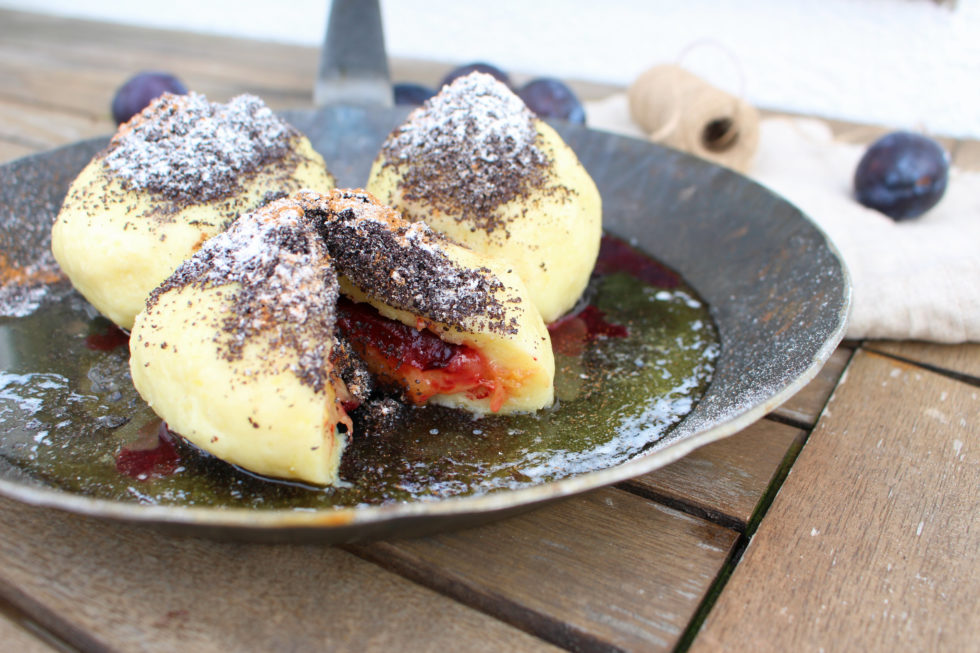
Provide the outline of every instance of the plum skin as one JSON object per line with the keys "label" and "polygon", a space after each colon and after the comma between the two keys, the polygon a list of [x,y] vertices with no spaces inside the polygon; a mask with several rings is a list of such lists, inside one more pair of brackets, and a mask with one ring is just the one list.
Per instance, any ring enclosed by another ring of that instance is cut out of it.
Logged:
{"label": "plum skin", "polygon": [[394,101],[396,105],[400,105],[421,106],[427,100],[435,95],[435,90],[425,86],[415,83],[406,82],[393,84],[393,91]]}
{"label": "plum skin", "polygon": [[187,93],[188,89],[176,76],[165,72],[143,71],[133,76],[117,89],[111,105],[112,114],[117,126],[128,121],[135,115],[139,113],[155,99],[167,92],[182,95]]}
{"label": "plum skin", "polygon": [[854,175],[855,198],[863,205],[879,211],[895,220],[904,220],[918,217],[936,205],[944,194],[948,180],[949,157],[940,145],[928,137],[910,132],[899,131],[887,134],[873,143],[861,158]]}
{"label": "plum skin", "polygon": [[541,118],[558,118],[576,124],[585,124],[585,111],[580,101],[573,91],[565,84],[559,80],[552,78],[538,78],[530,81],[519,89],[517,94],[533,112]]}

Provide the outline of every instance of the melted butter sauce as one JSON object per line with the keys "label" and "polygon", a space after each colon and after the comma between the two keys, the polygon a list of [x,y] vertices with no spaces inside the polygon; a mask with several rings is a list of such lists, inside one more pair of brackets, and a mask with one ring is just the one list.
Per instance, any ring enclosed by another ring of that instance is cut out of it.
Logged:
{"label": "melted butter sauce", "polygon": [[29,317],[0,319],[0,465],[11,465],[46,485],[89,496],[146,503],[276,508],[319,508],[434,499],[536,485],[622,463],[649,448],[692,409],[708,385],[720,347],[707,305],[672,271],[615,238],[606,237],[593,279],[577,311],[551,326],[556,360],[556,404],[535,414],[480,418],[438,407],[412,408],[397,428],[356,434],[342,462],[343,487],[323,489],[259,478],[219,461],[169,434],[131,386],[124,332],[116,332],[78,294],[59,292]]}

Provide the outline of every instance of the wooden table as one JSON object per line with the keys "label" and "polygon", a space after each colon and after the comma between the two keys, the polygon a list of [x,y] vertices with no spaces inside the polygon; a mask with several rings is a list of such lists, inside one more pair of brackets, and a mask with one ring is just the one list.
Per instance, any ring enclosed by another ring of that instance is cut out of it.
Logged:
{"label": "wooden table", "polygon": [[[729,439],[712,444],[655,473],[491,525],[422,539],[339,547],[233,544],[175,537],[0,500],[0,650],[523,650],[889,650],[980,651],[980,345],[938,346],[919,342],[845,342],[811,385],[766,418]],[[0,162],[113,130],[107,108],[116,86],[138,69],[169,69],[216,101],[253,91],[275,108],[308,106],[316,62],[314,49],[133,28],[0,11]],[[394,77],[433,82],[447,67],[395,61]],[[951,142],[957,163],[979,167],[976,143]],[[852,129],[842,135],[860,141],[876,130]],[[580,84],[586,96],[605,89]]]}

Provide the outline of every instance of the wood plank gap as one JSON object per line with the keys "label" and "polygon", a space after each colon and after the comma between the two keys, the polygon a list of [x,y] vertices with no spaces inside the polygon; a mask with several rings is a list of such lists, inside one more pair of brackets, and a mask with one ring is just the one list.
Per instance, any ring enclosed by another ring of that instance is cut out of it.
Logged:
{"label": "wood plank gap", "polygon": [[[379,564],[382,570],[400,577],[407,572],[406,578],[453,599],[502,625],[529,632],[545,641],[577,650],[642,650],[671,651],[718,574],[739,536],[736,532],[620,490],[603,488],[507,519],[469,529],[432,535],[426,538],[360,544],[353,552]],[[455,596],[459,588],[471,596]]]}
{"label": "wood plank gap", "polygon": [[769,413],[763,418],[771,421],[782,424],[799,429],[806,430],[811,429],[813,425],[804,421],[792,418],[788,416],[775,413]]}
{"label": "wood plank gap", "polygon": [[57,649],[72,653],[78,651],[97,652],[97,653],[110,651],[104,643],[91,637],[87,632],[66,620],[17,588],[0,580],[0,609],[6,608],[12,612],[12,620],[22,624],[32,624],[36,629],[29,629],[29,631]]}
{"label": "wood plank gap", "polygon": [[980,395],[975,388],[887,357],[859,349],[807,443],[690,649],[698,651],[726,650],[736,640],[744,649],[799,650],[975,650],[979,632],[975,612],[980,584],[980,571],[975,563],[980,546],[977,528],[980,505],[976,496],[980,443],[974,424]]}
{"label": "wood plank gap", "polygon": [[749,538],[742,533],[737,541],[730,554],[711,587],[705,596],[674,649],[674,653],[686,653],[696,637],[702,625],[724,589],[728,581],[741,559],[749,543]]}
{"label": "wood plank gap", "polygon": [[933,364],[906,357],[884,350],[878,349],[871,345],[863,345],[865,351],[869,352],[918,367],[945,377],[974,386],[980,387],[980,377],[975,376],[943,368]]}
{"label": "wood plank gap", "polygon": [[4,133],[0,132],[0,141],[21,147],[30,148],[39,151],[50,149],[49,145],[41,142],[26,138],[21,137],[15,134]]}
{"label": "wood plank gap", "polygon": [[6,92],[0,91],[0,101],[13,103],[63,113],[80,118],[91,120],[100,120],[106,117],[110,112],[112,97],[107,98],[105,110],[98,112],[86,111],[69,105],[41,100],[34,96],[29,96],[13,94]]}
{"label": "wood plank gap", "polygon": [[837,385],[843,371],[853,355],[854,349],[841,344],[828,358],[812,380],[791,397],[771,411],[769,417],[785,420],[794,420],[783,423],[804,428],[811,428],[817,421],[833,390]]}
{"label": "wood plank gap", "polygon": [[[804,425],[794,424],[792,420],[781,416],[770,414],[767,419],[788,424],[801,429],[802,433],[788,449],[781,466],[774,476],[772,481],[764,493],[746,527],[745,534],[750,540],[769,509],[806,443],[815,425]],[[846,375],[849,367],[853,361],[857,349],[853,349],[837,380],[838,384]],[[834,395],[832,390],[818,415],[818,421],[830,399]]]}
{"label": "wood plank gap", "polygon": [[728,559],[697,610],[675,649],[675,653],[685,653],[690,647],[704,622],[738,564],[751,539],[789,473],[809,436],[810,430],[804,427],[803,433],[788,450],[783,463],[760,500],[756,509],[737,541]]}
{"label": "wood plank gap", "polygon": [[729,557],[692,619],[675,649],[675,653],[684,653],[690,648],[700,629],[738,564],[751,539],[797,459],[810,433],[810,429],[804,429],[803,433],[788,450],[783,463],[775,475],[772,482],[763,495],[746,528],[737,541]]}
{"label": "wood plank gap", "polygon": [[63,653],[78,653],[79,649],[75,648],[47,629],[18,607],[6,600],[0,592],[0,618],[5,618],[28,634],[52,648]]}
{"label": "wood plank gap", "polygon": [[786,479],[812,431],[808,429],[803,431],[788,449],[782,464],[774,476],[772,481],[762,496],[745,529],[746,536],[750,538],[754,534]]}
{"label": "wood plank gap", "polygon": [[739,533],[753,533],[775,496],[800,452],[812,427],[784,417],[769,415],[766,419],[793,427],[801,431],[801,436],[791,444],[783,460],[765,491],[762,495],[756,508],[748,522],[722,512],[675,497],[667,495],[657,490],[628,481],[613,485],[618,489],[637,495],[679,511],[711,522]]}
{"label": "wood plank gap", "polygon": [[[752,537],[782,486],[800,453],[811,431],[804,426],[790,424],[803,429],[803,434],[787,450],[785,459],[763,495],[749,522],[742,531],[723,567],[689,623],[675,649],[675,653],[685,653],[690,647],[704,622],[738,564]],[[773,419],[780,422],[785,420]]]}
{"label": "wood plank gap", "polygon": [[667,495],[654,489],[627,481],[612,486],[618,489],[664,505],[677,511],[709,521],[718,525],[740,533],[744,532],[746,524],[739,519],[721,512]]}
{"label": "wood plank gap", "polygon": [[488,591],[478,591],[464,581],[448,573],[436,576],[421,571],[426,565],[406,552],[400,556],[392,558],[386,556],[373,547],[355,544],[346,544],[338,547],[381,568],[518,629],[551,644],[575,651],[617,651],[621,650],[563,622],[524,606],[499,593]]}

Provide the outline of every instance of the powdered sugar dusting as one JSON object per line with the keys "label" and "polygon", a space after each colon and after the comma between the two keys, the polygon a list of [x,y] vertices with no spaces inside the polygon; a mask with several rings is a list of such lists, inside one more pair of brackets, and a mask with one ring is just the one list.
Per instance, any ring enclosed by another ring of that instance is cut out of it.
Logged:
{"label": "powdered sugar dusting", "polygon": [[397,142],[408,151],[401,151],[399,158],[404,159],[411,152],[435,151],[465,145],[465,151],[459,154],[475,162],[495,162],[508,153],[500,144],[509,146],[510,153],[517,153],[534,145],[536,134],[533,122],[534,116],[519,97],[490,75],[477,72],[457,79],[428,101],[411,115],[408,122],[398,133]]}
{"label": "powdered sugar dusting", "polygon": [[104,153],[104,165],[130,188],[158,193],[171,200],[205,201],[230,196],[241,187],[241,176],[270,161],[283,157],[289,148],[289,139],[299,133],[275,115],[257,96],[239,95],[226,104],[211,103],[203,95],[191,93],[186,95],[165,94],[119,130]]}
{"label": "powdered sugar dusting", "polygon": [[37,261],[24,265],[19,265],[9,260],[5,252],[0,251],[0,316],[11,317],[24,317],[35,311],[47,294],[51,284],[58,282],[64,278],[49,249],[41,252]]}
{"label": "powdered sugar dusting", "polygon": [[41,304],[48,292],[49,286],[45,283],[22,284],[13,282],[0,283],[0,316],[7,317],[24,317],[33,313]]}
{"label": "powdered sugar dusting", "polygon": [[281,349],[291,349],[300,355],[294,370],[298,378],[318,392],[327,383],[330,369],[329,356],[334,337],[335,308],[339,293],[337,278],[325,248],[312,224],[293,201],[280,200],[239,218],[227,231],[212,238],[190,259],[182,264],[171,277],[152,293],[146,304],[150,312],[162,295],[173,289],[190,286],[208,288],[238,284],[231,298],[231,314],[220,317],[219,341],[225,357],[231,360],[240,358],[246,342],[258,341],[268,348],[272,363]]}
{"label": "powdered sugar dusting", "polygon": [[394,307],[440,323],[502,333],[514,333],[517,329],[514,318],[505,308],[502,298],[507,292],[508,301],[519,302],[489,268],[467,268],[454,261],[447,252],[450,242],[423,223],[408,223],[394,210],[380,203],[374,196],[360,190],[336,190],[326,196],[307,191],[294,196],[316,222],[337,270],[368,295]]}
{"label": "powdered sugar dusting", "polygon": [[[534,116],[519,97],[490,75],[472,73],[454,81],[410,115],[407,121],[390,135],[382,149],[385,165],[393,165],[402,176],[401,189],[406,200],[427,202],[447,213],[472,222],[489,232],[503,226],[493,215],[493,210],[544,183],[543,169],[548,159],[536,145],[537,133]],[[415,220],[425,216],[410,216]]]}

